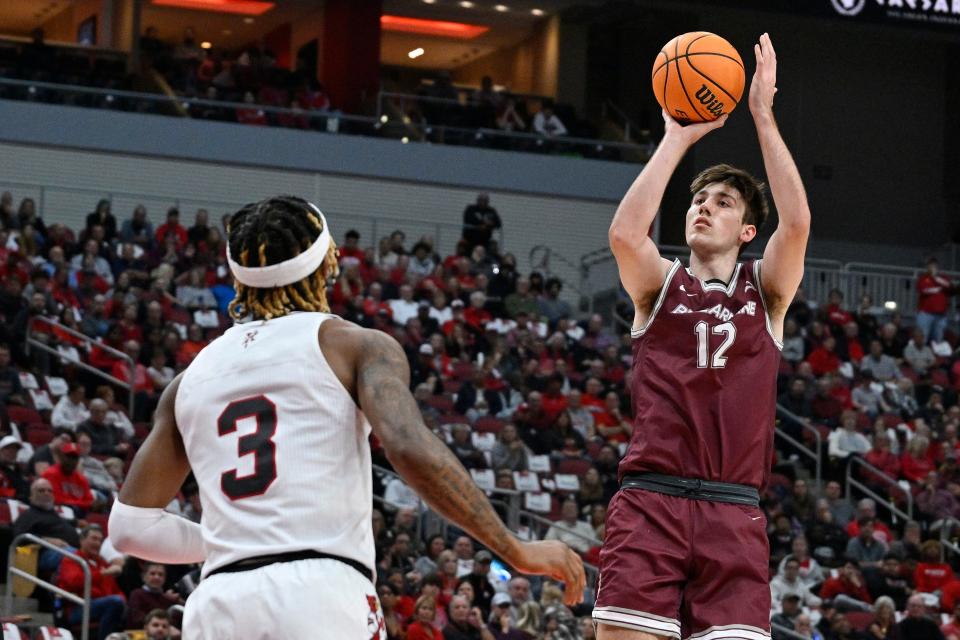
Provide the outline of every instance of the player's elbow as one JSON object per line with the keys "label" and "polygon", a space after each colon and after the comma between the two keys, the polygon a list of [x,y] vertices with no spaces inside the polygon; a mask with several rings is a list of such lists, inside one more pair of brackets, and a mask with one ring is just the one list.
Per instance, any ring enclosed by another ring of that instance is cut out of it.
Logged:
{"label": "player's elbow", "polygon": [[637,241],[637,234],[633,231],[629,230],[623,223],[613,222],[608,231],[608,238],[611,250],[616,253],[623,251],[634,245]]}

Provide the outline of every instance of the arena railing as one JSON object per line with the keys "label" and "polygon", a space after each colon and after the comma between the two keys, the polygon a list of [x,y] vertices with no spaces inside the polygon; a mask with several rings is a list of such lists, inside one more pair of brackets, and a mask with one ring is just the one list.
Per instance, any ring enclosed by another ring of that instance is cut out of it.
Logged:
{"label": "arena railing", "polygon": [[934,524],[940,524],[941,562],[946,561],[946,555],[948,551],[953,554],[960,556],[960,545],[957,541],[956,533],[960,533],[960,521],[956,518],[951,517],[938,520]]}
{"label": "arena railing", "polygon": [[[852,501],[852,490],[855,488],[878,503],[889,511],[894,520],[899,517],[907,521],[913,520],[913,497],[911,491],[901,486],[897,480],[858,456],[851,455],[848,459],[846,470],[846,497],[847,501]],[[856,471],[858,469],[868,472],[878,480],[891,488],[891,497],[882,496],[862,481]],[[900,508],[893,497],[895,494],[904,496],[906,504],[906,511]]]}
{"label": "arena railing", "polygon": [[[133,420],[134,410],[134,393],[132,384],[117,378],[80,360],[67,359],[61,352],[35,337],[36,331],[33,324],[39,323],[70,335],[85,344],[88,352],[94,346],[127,363],[133,373],[135,361],[127,354],[106,345],[84,334],[43,316],[36,316],[28,323],[25,350],[29,357],[31,347],[57,357],[72,366],[77,367],[124,389],[128,391],[128,417]],[[50,335],[46,331],[43,335]]]}
{"label": "arena railing", "polygon": [[782,427],[775,427],[775,435],[786,441],[806,457],[812,459],[815,470],[815,487],[818,492],[822,486],[822,437],[818,429],[802,418],[794,414],[778,403],[776,407],[776,415],[779,420],[788,422],[811,434],[815,443],[815,450],[791,436]]}
{"label": "arena railing", "polygon": [[[105,199],[110,203],[113,214],[121,220],[125,217],[124,210],[132,211],[138,205],[142,204],[149,209],[173,207],[180,209],[182,218],[186,217],[186,208],[203,208],[224,213],[236,211],[249,202],[191,198],[173,194],[166,194],[138,191],[106,190],[45,183],[46,184],[5,180],[0,176],[0,189],[16,191],[18,197],[33,197],[36,201],[38,213],[47,223],[64,222],[61,202],[71,202],[80,212],[66,224],[71,227],[83,226],[87,210],[92,211],[100,199]],[[423,235],[433,235],[435,249],[443,255],[453,253],[462,234],[463,224],[415,218],[406,218],[376,215],[346,215],[331,211],[324,212],[331,225],[344,229],[355,228],[364,236],[376,239],[371,243],[374,247],[381,233],[385,235],[396,229],[402,230],[411,238],[417,238]],[[504,248],[505,236],[502,228],[495,231],[494,236],[500,247]],[[46,216],[48,207],[54,215]],[[307,197],[316,194],[302,194]]]}
{"label": "arena railing", "polygon": [[447,144],[462,144],[472,146],[487,146],[518,151],[567,153],[575,152],[585,157],[640,162],[644,157],[649,147],[629,142],[569,136],[544,136],[537,133],[510,131],[487,127],[466,127],[410,118],[408,105],[429,104],[459,108],[477,105],[474,101],[381,91],[378,95],[377,110],[378,121],[385,126],[392,124],[398,126],[399,135],[408,139]]}
{"label": "arena railing", "polygon": [[[92,574],[87,562],[79,556],[56,546],[42,538],[28,533],[15,536],[8,549],[8,566],[6,578],[6,588],[4,606],[5,616],[13,616],[13,576],[26,580],[71,602],[82,608],[81,633],[81,640],[89,640],[89,630]],[[72,560],[80,566],[84,574],[83,598],[82,598],[34,575],[14,566],[14,559],[19,547],[34,544]]]}
{"label": "arena railing", "polygon": [[[809,300],[825,302],[833,289],[841,292],[848,308],[855,308],[863,295],[869,295],[874,302],[874,309],[879,313],[890,313],[898,311],[909,317],[916,313],[917,300],[916,281],[925,269],[863,262],[844,263],[836,260],[808,257],[805,261],[804,277],[800,285]],[[619,282],[615,260],[608,247],[604,247],[585,254],[581,257],[582,289],[593,292],[589,307],[593,310],[594,300],[618,288]],[[663,256],[670,259],[679,258],[685,262],[689,254],[689,248],[663,244],[660,248]],[[743,255],[744,260],[763,257],[759,253],[747,251]],[[955,279],[960,278],[960,272],[943,271],[944,275]]]}

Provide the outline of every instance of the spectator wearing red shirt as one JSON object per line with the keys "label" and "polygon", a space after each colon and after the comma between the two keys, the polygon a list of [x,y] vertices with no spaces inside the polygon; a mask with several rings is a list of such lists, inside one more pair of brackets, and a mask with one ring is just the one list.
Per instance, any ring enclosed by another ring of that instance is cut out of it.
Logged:
{"label": "spectator wearing red shirt", "polygon": [[619,396],[611,391],[605,397],[604,411],[594,414],[595,426],[598,434],[606,439],[607,443],[624,443],[628,441],[633,429],[632,423],[621,413]]}
{"label": "spectator wearing red shirt", "polygon": [[552,419],[556,419],[557,416],[568,407],[568,401],[561,391],[563,380],[562,375],[554,373],[549,379],[546,388],[543,393],[542,398],[543,408]]}
{"label": "spectator wearing red shirt", "polygon": [[440,630],[433,626],[437,615],[437,604],[434,598],[427,596],[421,596],[417,601],[414,608],[414,620],[407,629],[406,640],[443,640],[443,636]]}
{"label": "spectator wearing red shirt", "polygon": [[111,375],[120,380],[132,384],[134,393],[144,392],[149,394],[153,392],[154,388],[145,366],[139,362],[140,354],[140,344],[135,340],[126,340],[123,346],[124,353],[133,359],[133,366],[125,360],[116,360],[111,369]]}
{"label": "spectator wearing red shirt", "polygon": [[339,247],[339,259],[341,267],[346,267],[352,265],[359,267],[364,260],[365,254],[364,250],[359,246],[360,234],[355,229],[351,229],[346,232],[344,244]]}
{"label": "spectator wearing red shirt", "polygon": [[176,360],[178,367],[185,367],[189,365],[197,354],[206,346],[208,342],[203,335],[203,330],[198,324],[191,324],[188,330],[187,339],[180,344],[176,354]]}
{"label": "spectator wearing red shirt", "polygon": [[860,520],[865,519],[871,519],[873,526],[873,537],[884,544],[889,546],[893,541],[893,536],[888,526],[876,517],[876,504],[872,499],[864,498],[857,503],[856,517],[847,524],[846,529],[847,535],[851,538],[859,536],[860,530]]}
{"label": "spectator wearing red shirt", "polygon": [[832,289],[829,295],[829,302],[826,308],[828,323],[834,327],[840,328],[848,323],[853,321],[853,316],[843,308],[843,294],[837,289]]}
{"label": "spectator wearing red shirt", "polygon": [[907,444],[906,449],[901,458],[901,476],[912,484],[917,485],[923,481],[929,472],[935,470],[935,465],[928,454],[929,444],[928,438],[924,436],[916,436]]}
{"label": "spectator wearing red shirt", "polygon": [[[115,577],[121,573],[122,565],[108,563],[101,557],[100,552],[104,537],[102,529],[97,525],[89,525],[81,532],[80,547],[77,553],[87,564],[91,573],[91,587],[90,620],[98,623],[98,639],[103,640],[112,633],[123,629],[123,615],[125,607],[125,599],[116,581]],[[76,561],[66,558],[61,563],[57,585],[62,589],[82,597],[84,593],[84,573],[82,568]],[[65,602],[65,614],[68,624],[77,626],[82,620],[82,608]]]}
{"label": "spectator wearing red shirt", "polygon": [[841,363],[839,356],[835,353],[836,341],[832,336],[827,336],[821,344],[811,352],[807,359],[810,364],[815,375],[819,377],[829,373],[833,373],[837,372]]}
{"label": "spectator wearing red shirt", "polygon": [[483,331],[486,324],[493,319],[492,314],[484,308],[486,301],[486,295],[481,291],[474,291],[470,296],[470,306],[464,311],[464,318],[469,326],[479,331]]}
{"label": "spectator wearing red shirt", "polygon": [[916,568],[914,575],[914,580],[916,591],[924,593],[933,593],[941,589],[955,578],[954,572],[948,563],[941,562],[941,543],[936,540],[928,540],[921,545],[921,559]]}
{"label": "spectator wearing red shirt", "polygon": [[603,397],[603,386],[601,382],[598,378],[592,377],[587,379],[584,392],[581,397],[581,405],[588,410],[594,413],[596,418],[596,413],[601,412],[605,410],[606,403]]}
{"label": "spectator wearing red shirt", "polygon": [[[890,438],[885,434],[878,434],[873,436],[873,447],[864,456],[866,462],[877,468],[891,478],[900,478],[900,459],[890,451]],[[862,478],[867,484],[873,487],[886,489],[889,485],[887,481],[872,471],[864,470]]]}
{"label": "spectator wearing red shirt", "polygon": [[868,604],[872,604],[873,600],[866,587],[865,582],[856,562],[848,559],[842,567],[838,576],[829,578],[824,583],[820,592],[820,597],[824,600],[835,600],[840,595]]}
{"label": "spectator wearing red shirt", "polygon": [[927,263],[927,271],[919,276],[916,285],[918,293],[918,311],[916,321],[916,326],[922,330],[925,341],[942,341],[947,323],[948,297],[957,293],[957,288],[949,278],[940,273],[938,261],[934,258],[930,258]]}
{"label": "spectator wearing red shirt", "polygon": [[179,222],[179,210],[175,207],[171,207],[167,212],[167,221],[158,227],[156,233],[157,245],[164,246],[167,235],[171,233],[176,237],[177,243],[177,251],[182,250],[186,245],[188,241],[188,231]]}
{"label": "spectator wearing red shirt", "polygon": [[57,463],[50,466],[42,473],[42,477],[50,482],[53,488],[55,504],[68,506],[74,509],[80,518],[92,506],[94,499],[88,480],[79,470],[79,450],[73,442],[64,442],[54,454]]}

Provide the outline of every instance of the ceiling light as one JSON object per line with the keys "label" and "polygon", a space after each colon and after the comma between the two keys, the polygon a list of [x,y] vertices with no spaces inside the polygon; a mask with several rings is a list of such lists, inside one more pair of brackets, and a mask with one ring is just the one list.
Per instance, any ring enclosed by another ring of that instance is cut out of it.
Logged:
{"label": "ceiling light", "polygon": [[243,19],[243,22],[246,24],[253,24],[255,21],[255,19],[251,17],[247,17]]}
{"label": "ceiling light", "polygon": [[404,145],[405,144],[409,143],[409,137],[405,136],[404,135],[401,139],[401,141]]}
{"label": "ceiling light", "polygon": [[152,5],[163,6],[170,6],[189,9],[223,13],[230,13],[252,15],[260,15],[274,8],[275,2],[256,0],[151,0]]}
{"label": "ceiling light", "polygon": [[536,16],[543,16],[545,12],[541,9],[536,8],[531,10],[531,13]]}
{"label": "ceiling light", "polygon": [[425,52],[423,48],[419,47],[415,49],[408,52],[408,58],[415,59],[423,55]]}
{"label": "ceiling light", "polygon": [[222,35],[228,35],[226,36],[232,35],[232,30],[228,29],[224,29],[223,31],[222,29]]}
{"label": "ceiling light", "polygon": [[212,46],[211,42],[207,41],[203,41],[200,45],[202,49],[208,49],[212,48]]}
{"label": "ceiling light", "polygon": [[469,0],[462,0],[459,4],[461,7],[466,8],[472,8],[474,7],[474,3]]}
{"label": "ceiling light", "polygon": [[422,1],[426,4],[435,4],[436,2],[436,0],[424,0]]}
{"label": "ceiling light", "polygon": [[463,39],[472,39],[489,31],[489,26],[481,25],[391,15],[381,15],[381,26],[384,31],[411,33]]}
{"label": "ceiling light", "polygon": [[496,11],[501,12],[505,12],[509,11],[509,7],[505,5],[501,4],[499,4],[494,7]]}

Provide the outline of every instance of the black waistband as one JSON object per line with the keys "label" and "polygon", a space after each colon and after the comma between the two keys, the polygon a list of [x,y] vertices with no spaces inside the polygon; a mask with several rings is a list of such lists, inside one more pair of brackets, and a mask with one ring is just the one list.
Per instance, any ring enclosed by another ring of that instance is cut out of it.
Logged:
{"label": "black waistband", "polygon": [[717,482],[651,473],[625,476],[621,483],[621,488],[637,488],[673,496],[709,501],[759,506],[759,494],[756,488],[745,485]]}
{"label": "black waistband", "polygon": [[252,570],[277,563],[282,563],[310,559],[330,559],[339,561],[351,567],[373,583],[373,572],[363,564],[355,560],[332,554],[328,554],[313,550],[305,550],[271,555],[251,557],[222,566],[210,572],[207,577],[221,573],[232,573]]}

